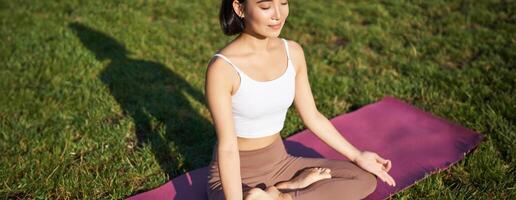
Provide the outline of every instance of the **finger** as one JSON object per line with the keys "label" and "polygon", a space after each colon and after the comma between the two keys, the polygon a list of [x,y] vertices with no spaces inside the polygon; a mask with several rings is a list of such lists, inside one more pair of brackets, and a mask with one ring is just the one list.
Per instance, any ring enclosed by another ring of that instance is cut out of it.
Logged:
{"label": "finger", "polygon": [[377,175],[381,180],[389,185],[391,185],[391,183],[389,179],[388,181],[388,177],[387,177],[385,172],[383,171],[381,171],[377,173]]}
{"label": "finger", "polygon": [[385,181],[391,186],[395,186],[395,182],[393,178],[384,171],[382,172],[381,173],[383,178],[384,176]]}
{"label": "finger", "polygon": [[386,171],[384,169],[384,165],[383,165],[380,163],[375,163],[374,166],[374,170],[381,171]]}
{"label": "finger", "polygon": [[387,164],[380,164],[382,169],[382,170],[387,171]]}
{"label": "finger", "polygon": [[392,165],[390,160],[386,160],[388,161],[384,164],[382,164],[382,169],[385,171],[389,171],[391,169],[391,165]]}
{"label": "finger", "polygon": [[389,159],[388,161],[386,169],[386,171],[389,171],[392,167],[392,163]]}
{"label": "finger", "polygon": [[389,161],[383,158],[378,155],[377,154],[376,159],[377,161],[383,164],[385,164]]}
{"label": "finger", "polygon": [[391,165],[392,165],[390,160],[385,159],[379,156],[376,158],[377,162],[381,163],[383,165],[382,168],[383,170],[388,171],[391,169]]}
{"label": "finger", "polygon": [[390,182],[392,183],[392,186],[395,186],[396,184],[394,180],[388,173],[384,172],[383,172],[385,176],[389,181]]}

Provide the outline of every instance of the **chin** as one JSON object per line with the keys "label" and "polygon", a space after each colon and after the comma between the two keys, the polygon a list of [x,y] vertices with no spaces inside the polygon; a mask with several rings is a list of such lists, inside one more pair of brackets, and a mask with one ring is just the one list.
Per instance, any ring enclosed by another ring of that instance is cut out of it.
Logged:
{"label": "chin", "polygon": [[270,38],[279,37],[280,33],[281,33],[281,29],[280,29],[276,31],[271,31],[269,30],[265,31],[263,35],[267,37],[272,37]]}
{"label": "chin", "polygon": [[275,38],[279,37],[280,34],[278,33],[274,33],[267,36],[271,38]]}
{"label": "chin", "polygon": [[279,36],[281,32],[282,28],[281,28],[278,30],[272,30],[268,27],[266,27],[262,29],[255,29],[254,34],[259,36],[264,37],[262,38],[268,37],[272,38],[279,37]]}

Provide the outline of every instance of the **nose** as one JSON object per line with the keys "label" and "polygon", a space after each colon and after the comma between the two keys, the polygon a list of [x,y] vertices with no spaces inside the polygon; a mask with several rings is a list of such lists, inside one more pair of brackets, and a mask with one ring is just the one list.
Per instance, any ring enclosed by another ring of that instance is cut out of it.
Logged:
{"label": "nose", "polygon": [[281,17],[280,9],[279,5],[275,5],[277,6],[274,6],[274,13],[272,17],[272,19],[277,20],[279,20]]}

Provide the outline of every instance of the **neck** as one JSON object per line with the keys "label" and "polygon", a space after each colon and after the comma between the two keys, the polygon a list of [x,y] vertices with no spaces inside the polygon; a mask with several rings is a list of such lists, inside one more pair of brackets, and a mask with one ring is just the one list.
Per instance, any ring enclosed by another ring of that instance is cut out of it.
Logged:
{"label": "neck", "polygon": [[245,47],[248,51],[256,53],[267,52],[270,48],[272,44],[270,38],[271,37],[266,37],[259,35],[247,32],[242,32],[236,39],[246,44]]}

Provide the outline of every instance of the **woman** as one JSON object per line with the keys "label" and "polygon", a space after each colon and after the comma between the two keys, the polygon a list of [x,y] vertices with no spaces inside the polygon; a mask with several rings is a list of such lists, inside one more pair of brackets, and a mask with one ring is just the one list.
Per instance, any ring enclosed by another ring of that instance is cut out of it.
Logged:
{"label": "woman", "polygon": [[[220,19],[224,33],[228,35],[240,34],[215,55],[209,64],[206,74],[205,91],[208,104],[217,135],[217,140],[210,168],[207,192],[210,199],[361,199],[373,192],[376,186],[376,176],[393,187],[396,183],[387,173],[391,167],[391,162],[380,157],[376,153],[358,150],[344,139],[327,119],[316,108],[309,84],[306,65],[302,47],[294,41],[289,41],[278,37],[289,13],[288,0],[222,0]],[[292,102],[306,126],[327,144],[347,157],[350,161],[319,158],[306,158],[289,155],[286,151],[279,133],[282,129],[287,111]]]}

